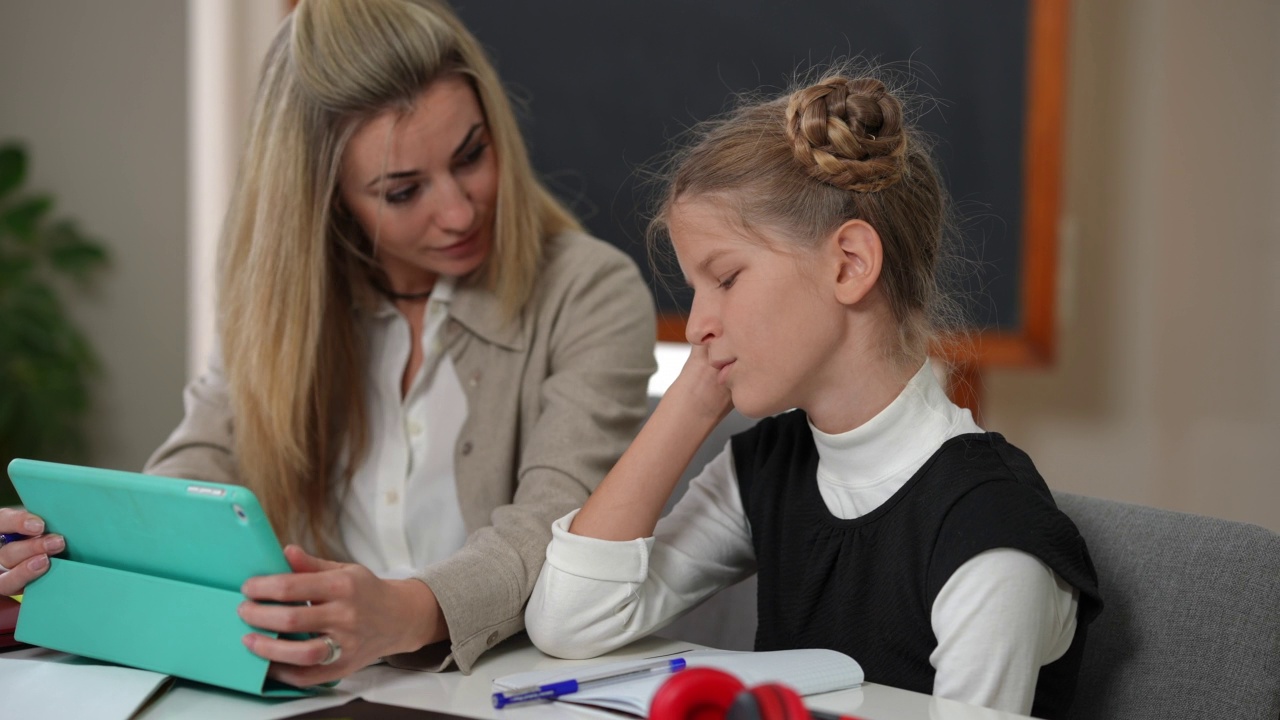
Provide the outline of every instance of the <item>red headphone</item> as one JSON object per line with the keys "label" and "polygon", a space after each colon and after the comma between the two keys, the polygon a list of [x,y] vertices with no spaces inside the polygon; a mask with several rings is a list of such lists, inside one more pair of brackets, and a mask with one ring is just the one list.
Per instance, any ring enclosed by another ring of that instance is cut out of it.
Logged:
{"label": "red headphone", "polygon": [[764,684],[747,689],[734,675],[712,668],[701,667],[683,670],[674,675],[662,685],[651,704],[649,715],[650,720],[859,720],[855,718],[806,708],[800,696],[792,689],[780,684]]}

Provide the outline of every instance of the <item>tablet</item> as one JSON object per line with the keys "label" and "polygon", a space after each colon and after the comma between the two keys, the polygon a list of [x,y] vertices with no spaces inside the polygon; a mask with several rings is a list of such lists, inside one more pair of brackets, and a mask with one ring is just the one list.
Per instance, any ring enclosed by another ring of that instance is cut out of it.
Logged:
{"label": "tablet", "polygon": [[[67,549],[51,558],[50,570],[28,586],[14,639],[33,644],[265,696],[293,697],[315,693],[313,688],[293,688],[267,678],[268,661],[247,651],[240,638],[252,629],[238,617],[242,583],[252,576],[291,572],[280,545],[255,495],[244,487],[45,462],[19,459],[10,462],[9,474],[25,508],[45,519],[46,531],[64,535]],[[281,635],[302,639],[309,635]]]}
{"label": "tablet", "polygon": [[253,576],[291,572],[280,544],[255,495],[245,487],[147,475],[136,473],[22,459],[10,463],[9,475],[25,508],[46,520],[46,532],[64,535],[67,547],[59,558],[238,592],[244,581]]}

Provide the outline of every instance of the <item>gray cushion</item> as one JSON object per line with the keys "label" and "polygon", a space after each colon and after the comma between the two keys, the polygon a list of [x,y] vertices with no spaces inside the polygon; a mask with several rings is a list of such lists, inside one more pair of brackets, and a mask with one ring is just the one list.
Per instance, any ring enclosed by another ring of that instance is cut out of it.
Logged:
{"label": "gray cushion", "polygon": [[1280,536],[1257,526],[1056,492],[1056,501],[1080,528],[1098,571],[1105,609],[1090,627],[1076,699],[1069,718],[1107,719],[1250,718],[1273,720],[1280,716]]}

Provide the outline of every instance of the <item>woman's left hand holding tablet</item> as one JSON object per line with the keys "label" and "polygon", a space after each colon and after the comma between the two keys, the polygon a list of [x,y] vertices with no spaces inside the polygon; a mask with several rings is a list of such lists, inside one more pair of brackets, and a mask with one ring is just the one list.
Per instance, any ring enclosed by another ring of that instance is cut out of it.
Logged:
{"label": "woman's left hand holding tablet", "polygon": [[244,635],[244,643],[253,653],[272,661],[269,677],[299,687],[323,683],[345,677],[383,657],[413,650],[447,638],[447,628],[436,598],[426,584],[416,579],[383,580],[362,565],[329,561],[309,555],[299,547],[291,544],[284,551],[294,573],[255,577],[246,581],[241,590],[249,600],[240,606],[239,616],[252,627],[280,633],[311,633],[317,637],[305,640],[279,639],[256,633]]}
{"label": "woman's left hand holding tablet", "polygon": [[19,535],[27,537],[20,539],[10,539],[0,544],[0,591],[0,595],[21,595],[28,584],[45,573],[50,566],[49,555],[60,553],[65,547],[64,537],[57,535],[44,535],[45,527],[43,520],[35,515],[15,508],[0,508],[0,533],[11,538]]}

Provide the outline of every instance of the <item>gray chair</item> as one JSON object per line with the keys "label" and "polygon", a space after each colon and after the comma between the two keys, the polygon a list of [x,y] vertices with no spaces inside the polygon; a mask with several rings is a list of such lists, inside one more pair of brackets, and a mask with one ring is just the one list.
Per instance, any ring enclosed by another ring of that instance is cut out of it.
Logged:
{"label": "gray chair", "polygon": [[1056,492],[1058,506],[1071,517],[1085,538],[1097,570],[1105,608],[1090,627],[1075,701],[1069,716],[1072,720],[1214,718],[1274,720],[1280,716],[1280,535],[1253,525]]}

